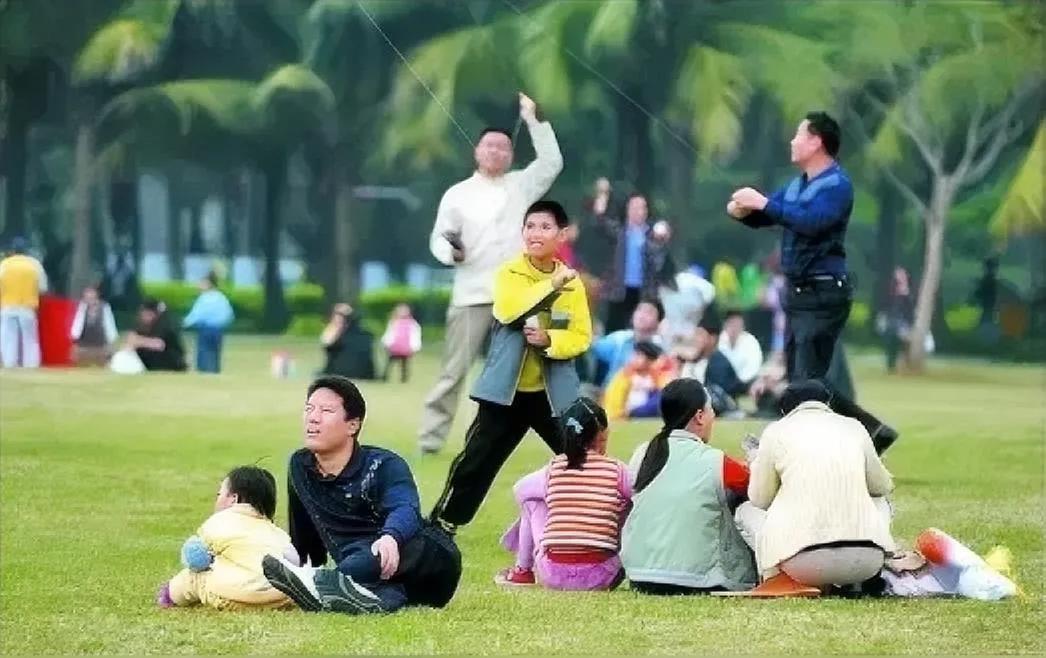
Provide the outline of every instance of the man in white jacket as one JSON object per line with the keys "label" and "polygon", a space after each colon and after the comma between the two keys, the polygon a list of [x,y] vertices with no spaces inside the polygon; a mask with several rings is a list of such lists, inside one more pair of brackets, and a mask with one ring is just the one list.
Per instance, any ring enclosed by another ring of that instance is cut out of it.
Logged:
{"label": "man in white jacket", "polygon": [[430,241],[430,250],[441,263],[456,268],[452,296],[448,311],[444,354],[439,379],[426,399],[419,439],[420,449],[425,453],[437,453],[446,441],[458,404],[461,387],[471,365],[481,349],[492,322],[493,284],[495,271],[505,261],[522,251],[522,223],[526,209],[545,194],[562,169],[563,161],[551,124],[537,121],[535,101],[520,93],[520,118],[527,126],[537,157],[523,170],[510,171],[514,145],[508,132],[497,129],[484,129],[474,151],[476,170],[472,176],[450,187],[442,197]]}

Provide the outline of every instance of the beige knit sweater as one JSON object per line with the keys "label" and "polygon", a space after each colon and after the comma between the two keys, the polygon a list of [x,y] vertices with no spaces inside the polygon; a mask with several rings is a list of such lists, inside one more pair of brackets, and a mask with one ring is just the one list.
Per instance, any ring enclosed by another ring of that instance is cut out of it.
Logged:
{"label": "beige knit sweater", "polygon": [[868,540],[888,551],[895,549],[888,525],[875,507],[871,496],[884,496],[894,488],[892,478],[877,455],[867,431],[855,420],[833,413],[825,404],[806,401],[782,419],[766,427],[761,437],[757,455],[751,467],[749,498],[754,506],[768,511],[756,548],[758,568],[762,574],[809,546],[837,541]]}

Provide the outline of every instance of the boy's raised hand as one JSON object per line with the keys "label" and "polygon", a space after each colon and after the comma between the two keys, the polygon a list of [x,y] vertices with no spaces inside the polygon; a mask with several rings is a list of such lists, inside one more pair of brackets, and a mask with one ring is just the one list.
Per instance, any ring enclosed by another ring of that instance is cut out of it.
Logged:
{"label": "boy's raised hand", "polygon": [[552,284],[554,289],[559,290],[563,288],[568,283],[576,278],[577,274],[576,270],[568,267],[565,267],[556,271],[552,278]]}

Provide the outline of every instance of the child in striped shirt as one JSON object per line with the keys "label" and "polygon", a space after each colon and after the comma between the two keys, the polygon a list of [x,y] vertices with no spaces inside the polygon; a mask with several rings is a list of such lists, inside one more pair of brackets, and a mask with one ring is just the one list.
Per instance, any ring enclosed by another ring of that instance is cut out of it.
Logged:
{"label": "child in striped shirt", "polygon": [[632,489],[627,465],[606,455],[608,425],[606,412],[589,398],[579,398],[560,416],[564,442],[564,454],[554,457],[548,466],[521,479],[513,489],[520,511],[520,517],[502,538],[502,546],[516,554],[515,565],[498,573],[494,582],[503,585],[533,585],[538,579],[546,588],[562,590],[612,590],[624,579],[619,555],[621,526],[630,504]]}

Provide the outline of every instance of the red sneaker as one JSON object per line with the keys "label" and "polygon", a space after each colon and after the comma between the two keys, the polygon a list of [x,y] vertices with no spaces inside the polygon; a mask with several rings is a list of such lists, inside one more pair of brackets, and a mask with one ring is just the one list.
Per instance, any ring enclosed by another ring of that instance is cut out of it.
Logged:
{"label": "red sneaker", "polygon": [[536,584],[534,573],[531,569],[526,569],[516,566],[511,567],[513,568],[500,570],[494,577],[495,584],[503,586],[532,586]]}

